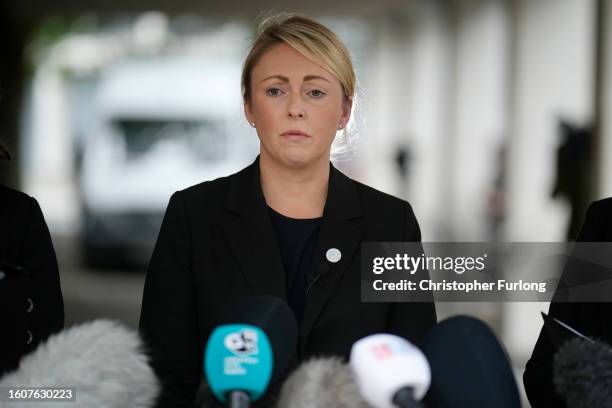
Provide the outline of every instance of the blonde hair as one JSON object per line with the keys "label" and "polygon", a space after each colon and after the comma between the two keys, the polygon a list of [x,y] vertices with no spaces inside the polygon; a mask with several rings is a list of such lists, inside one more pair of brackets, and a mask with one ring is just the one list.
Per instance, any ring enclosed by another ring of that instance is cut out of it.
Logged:
{"label": "blonde hair", "polygon": [[255,39],[244,62],[241,81],[242,95],[245,101],[250,101],[251,93],[251,72],[261,56],[274,46],[281,43],[285,43],[307,58],[330,71],[339,81],[342,87],[345,98],[352,100],[355,94],[356,78],[350,55],[347,48],[337,36],[330,29],[319,23],[306,17],[289,13],[279,13],[263,19],[258,27]]}

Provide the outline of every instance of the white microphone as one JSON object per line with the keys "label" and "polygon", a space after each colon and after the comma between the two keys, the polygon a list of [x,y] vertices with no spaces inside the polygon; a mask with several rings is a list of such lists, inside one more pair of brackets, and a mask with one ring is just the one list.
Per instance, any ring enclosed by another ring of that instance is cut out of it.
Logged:
{"label": "white microphone", "polygon": [[43,390],[52,387],[59,389],[71,388],[76,398],[74,402],[65,401],[63,406],[78,407],[117,408],[131,407],[144,408],[152,407],[161,388],[144,352],[142,343],[137,333],[109,320],[98,320],[68,329],[52,336],[34,351],[23,358],[15,371],[5,374],[0,380],[0,388],[4,394],[3,407],[17,407],[42,408],[56,405],[60,400],[33,402],[16,401],[8,402],[6,393],[8,388],[27,387],[37,387]]}
{"label": "white microphone", "polygon": [[278,408],[372,408],[361,395],[357,386],[351,369],[338,358],[315,358],[301,364],[287,379],[282,386],[277,405]]}
{"label": "white microphone", "polygon": [[377,408],[414,407],[422,406],[418,401],[424,397],[428,390],[431,380],[431,372],[429,364],[423,353],[415,346],[403,338],[388,334],[376,334],[361,339],[353,345],[350,356],[350,363],[360,390],[366,401]]}

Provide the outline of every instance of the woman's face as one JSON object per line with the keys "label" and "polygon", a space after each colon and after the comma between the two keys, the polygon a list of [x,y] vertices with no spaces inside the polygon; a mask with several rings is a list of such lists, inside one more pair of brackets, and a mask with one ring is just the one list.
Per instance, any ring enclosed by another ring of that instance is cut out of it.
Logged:
{"label": "woman's face", "polygon": [[322,161],[328,162],[331,145],[337,131],[345,127],[350,117],[351,102],[344,97],[341,84],[337,78],[325,69],[306,58],[289,46],[282,43],[268,50],[259,60],[251,71],[251,98],[244,105],[247,120],[255,124],[261,145],[261,155],[280,164],[296,168],[309,166]]}

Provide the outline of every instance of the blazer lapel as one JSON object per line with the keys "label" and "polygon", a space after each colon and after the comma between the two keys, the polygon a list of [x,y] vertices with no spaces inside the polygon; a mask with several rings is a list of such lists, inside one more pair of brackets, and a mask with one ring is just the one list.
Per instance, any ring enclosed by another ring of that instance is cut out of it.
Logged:
{"label": "blazer lapel", "polygon": [[[362,220],[363,214],[355,182],[347,177],[330,165],[330,178],[326,203],[313,264],[315,268],[314,275],[317,280],[312,286],[307,295],[306,305],[300,331],[299,355],[303,355],[308,336],[325,306],[329,300],[348,266],[358,250],[364,232]],[[333,248],[340,250],[341,257],[339,261],[334,263],[329,261],[326,256],[327,251]]]}
{"label": "blazer lapel", "polygon": [[225,209],[228,219],[223,223],[226,237],[244,276],[254,295],[272,295],[286,300],[286,278],[282,265],[278,247],[261,188],[259,173],[259,158],[252,164],[237,174],[231,184]]}

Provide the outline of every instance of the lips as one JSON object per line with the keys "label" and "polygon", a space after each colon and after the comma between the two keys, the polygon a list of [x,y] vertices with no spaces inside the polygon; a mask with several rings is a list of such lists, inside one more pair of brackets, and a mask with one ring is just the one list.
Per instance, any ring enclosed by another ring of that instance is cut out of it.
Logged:
{"label": "lips", "polygon": [[282,136],[291,137],[296,137],[294,138],[303,137],[309,137],[309,135],[303,131],[297,130],[292,129],[283,133],[282,132]]}

